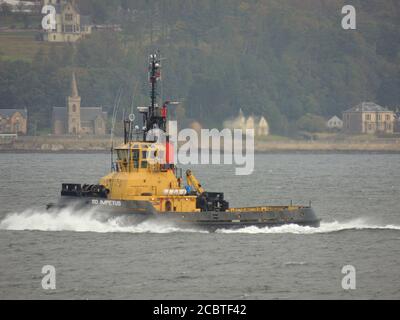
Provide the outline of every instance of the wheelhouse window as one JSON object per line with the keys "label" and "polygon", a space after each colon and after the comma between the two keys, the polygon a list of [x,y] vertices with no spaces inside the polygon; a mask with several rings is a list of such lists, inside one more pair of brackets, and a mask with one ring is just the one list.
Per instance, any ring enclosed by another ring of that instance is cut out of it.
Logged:
{"label": "wheelhouse window", "polygon": [[128,150],[117,150],[117,154],[118,160],[127,161],[128,155]]}
{"label": "wheelhouse window", "polygon": [[135,160],[139,160],[139,150],[137,149],[133,149],[132,152],[132,159]]}

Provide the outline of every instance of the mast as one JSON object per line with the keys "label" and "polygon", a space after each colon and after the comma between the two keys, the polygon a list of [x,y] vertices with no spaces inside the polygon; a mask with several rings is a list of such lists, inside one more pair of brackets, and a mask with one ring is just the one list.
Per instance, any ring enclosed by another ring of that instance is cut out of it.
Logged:
{"label": "mast", "polygon": [[165,130],[165,128],[162,128],[161,115],[159,112],[159,107],[157,103],[158,90],[157,89],[157,82],[161,80],[161,60],[158,53],[150,54],[149,65],[149,80],[151,88],[150,89],[150,98],[151,102],[146,115],[145,116],[145,121],[146,131],[152,130],[155,126],[161,129]]}

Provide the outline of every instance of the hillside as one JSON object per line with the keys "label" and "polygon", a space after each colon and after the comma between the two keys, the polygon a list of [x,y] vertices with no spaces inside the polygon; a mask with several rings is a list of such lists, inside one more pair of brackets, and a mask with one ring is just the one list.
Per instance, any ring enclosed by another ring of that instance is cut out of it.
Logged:
{"label": "hillside", "polygon": [[236,114],[241,107],[246,114],[266,115],[274,133],[285,134],[291,133],[292,124],[304,114],[309,113],[325,116],[340,115],[342,111],[362,101],[371,100],[394,109],[400,102],[400,1],[352,0],[357,12],[357,30],[345,30],[341,28],[341,9],[345,2],[341,0],[305,0],[301,1],[277,0],[262,1],[228,0],[189,1],[185,0],[131,1],[127,0],[80,0],[81,11],[90,14],[96,23],[120,23],[124,32],[96,32],[90,38],[75,45],[52,45],[35,41],[34,35],[8,35],[0,32],[0,108],[27,107],[34,122],[42,129],[49,127],[51,106],[63,106],[68,93],[71,70],[76,69],[84,106],[100,105],[111,107],[119,88],[123,89],[123,107],[128,110],[147,101],[146,66],[148,52],[158,48],[166,59],[164,63],[163,97],[183,101],[183,106],[177,113],[182,119],[195,119],[208,126],[221,126],[223,120]]}

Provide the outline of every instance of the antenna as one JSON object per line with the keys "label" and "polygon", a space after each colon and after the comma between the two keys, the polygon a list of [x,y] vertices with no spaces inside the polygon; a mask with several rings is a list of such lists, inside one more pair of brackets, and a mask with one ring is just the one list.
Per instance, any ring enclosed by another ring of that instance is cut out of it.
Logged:
{"label": "antenna", "polygon": [[113,170],[113,152],[114,138],[114,134],[116,119],[119,107],[122,94],[122,88],[120,87],[117,93],[117,95],[114,101],[113,111],[112,118],[112,125],[110,134],[111,144],[110,156],[111,164],[111,170]]}
{"label": "antenna", "polygon": [[148,111],[146,117],[146,130],[148,131],[154,128],[154,123],[158,125],[157,120],[158,116],[156,113],[156,108],[158,108],[157,103],[157,98],[158,94],[157,89],[157,82],[161,80],[161,60],[159,57],[159,52],[151,54],[149,60],[149,81],[151,86],[150,91],[150,97],[151,103]]}

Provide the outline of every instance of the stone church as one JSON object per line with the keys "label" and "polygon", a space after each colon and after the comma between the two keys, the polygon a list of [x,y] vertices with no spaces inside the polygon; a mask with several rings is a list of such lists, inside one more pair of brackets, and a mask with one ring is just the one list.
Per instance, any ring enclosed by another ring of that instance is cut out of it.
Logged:
{"label": "stone church", "polygon": [[71,95],[67,98],[66,107],[54,107],[52,114],[52,129],[54,135],[78,135],[82,134],[97,135],[106,135],[107,116],[107,112],[103,112],[102,107],[81,107],[81,97],[79,97],[75,73],[72,74],[71,91]]}

